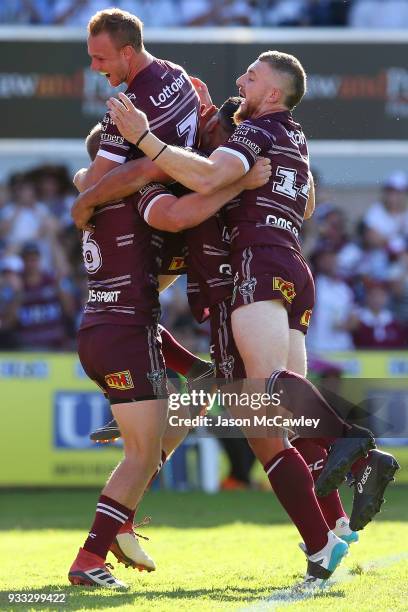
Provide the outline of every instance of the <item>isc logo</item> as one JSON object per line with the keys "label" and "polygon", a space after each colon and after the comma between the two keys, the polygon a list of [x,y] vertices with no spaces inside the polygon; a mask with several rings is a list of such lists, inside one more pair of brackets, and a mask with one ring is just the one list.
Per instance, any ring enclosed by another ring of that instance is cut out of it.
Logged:
{"label": "isc logo", "polygon": [[57,448],[85,449],[89,448],[92,449],[99,447],[89,439],[89,433],[110,420],[109,404],[102,394],[98,392],[91,392],[59,391],[54,394],[54,425],[53,429],[54,437],[54,446]]}

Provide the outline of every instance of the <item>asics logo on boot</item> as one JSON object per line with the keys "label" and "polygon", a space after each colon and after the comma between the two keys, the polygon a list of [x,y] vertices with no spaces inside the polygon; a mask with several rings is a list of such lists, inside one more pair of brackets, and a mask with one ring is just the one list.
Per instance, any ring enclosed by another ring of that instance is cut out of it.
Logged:
{"label": "asics logo on boot", "polygon": [[367,481],[372,470],[373,469],[369,466],[367,466],[360,481],[357,484],[357,488],[360,494],[363,492],[363,486]]}

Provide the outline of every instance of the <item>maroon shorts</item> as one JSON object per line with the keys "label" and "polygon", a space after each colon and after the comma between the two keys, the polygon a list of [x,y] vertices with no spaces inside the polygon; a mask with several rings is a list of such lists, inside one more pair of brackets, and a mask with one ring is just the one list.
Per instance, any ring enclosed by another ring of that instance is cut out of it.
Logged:
{"label": "maroon shorts", "polygon": [[255,246],[231,253],[231,264],[234,277],[234,289],[231,304],[232,310],[251,303],[278,299],[281,300],[288,312],[289,328],[300,330],[306,335],[315,301],[315,290],[313,278],[310,270],[302,256],[295,251],[288,248],[271,246]]}
{"label": "maroon shorts", "polygon": [[88,377],[92,379],[105,393],[112,404],[134,401],[163,398],[168,397],[165,365],[161,349],[161,340],[157,325],[147,326],[124,326],[107,324],[81,329],[78,334],[78,352],[81,363]]}
{"label": "maroon shorts", "polygon": [[241,379],[246,377],[244,365],[237,348],[232,334],[231,319],[230,298],[210,307],[210,316],[211,344],[210,351],[216,370],[216,378],[231,381],[235,379]]}

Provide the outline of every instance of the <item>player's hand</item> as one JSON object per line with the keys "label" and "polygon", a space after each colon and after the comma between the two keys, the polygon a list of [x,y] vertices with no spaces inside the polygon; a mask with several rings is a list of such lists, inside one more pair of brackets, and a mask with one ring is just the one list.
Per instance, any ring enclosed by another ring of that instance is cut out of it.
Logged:
{"label": "player's hand", "polygon": [[145,131],[149,129],[149,124],[146,115],[135,107],[129,99],[124,93],[118,93],[119,99],[112,97],[108,100],[107,105],[110,111],[111,118],[122,135],[125,139],[134,144],[136,143]]}
{"label": "player's hand", "polygon": [[256,162],[252,169],[241,179],[243,184],[243,190],[250,190],[255,189],[264,185],[268,182],[271,175],[271,163],[269,159],[260,157]]}
{"label": "player's hand", "polygon": [[212,106],[213,104],[207,85],[199,78],[190,76],[190,79],[199,97],[202,108],[202,113],[206,111],[206,109]]}
{"label": "player's hand", "polygon": [[73,205],[71,211],[71,216],[77,229],[85,231],[94,231],[94,226],[88,222],[92,216],[94,212],[94,207],[90,206],[89,205],[86,199],[86,192],[78,196]]}
{"label": "player's hand", "polygon": [[203,133],[207,125],[212,118],[216,115],[218,110],[216,106],[215,105],[211,105],[211,106],[206,108],[205,110],[203,106],[201,107],[200,124],[200,134],[204,134]]}

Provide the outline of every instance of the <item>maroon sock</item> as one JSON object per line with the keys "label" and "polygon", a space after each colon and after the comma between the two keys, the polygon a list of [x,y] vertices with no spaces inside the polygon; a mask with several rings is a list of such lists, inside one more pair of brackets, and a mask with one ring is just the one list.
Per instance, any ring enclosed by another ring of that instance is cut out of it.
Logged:
{"label": "maroon sock", "polygon": [[[298,438],[290,442],[298,451],[302,456],[308,466],[314,482],[317,480],[325,464],[327,457],[327,451],[320,446],[316,445],[314,439],[304,439]],[[334,530],[337,520],[342,517],[348,518],[341,501],[338,491],[336,490],[325,497],[316,498],[325,519],[330,528]]]}
{"label": "maroon sock", "polygon": [[351,427],[339,416],[313,384],[305,378],[293,372],[286,370],[278,370],[273,372],[267,383],[266,389],[269,395],[278,393],[280,397],[280,402],[295,418],[320,419],[316,428],[300,424],[296,426],[296,430],[301,438],[310,438],[317,437],[322,444],[326,448],[338,438],[343,436]]}
{"label": "maroon sock", "polygon": [[312,476],[304,460],[295,448],[288,448],[275,455],[272,460],[265,464],[264,469],[267,474],[272,487],[280,502],[298,529],[303,539],[309,554],[314,554],[323,548],[327,543],[329,528],[320,509],[315,495]]}
{"label": "maroon sock", "polygon": [[84,549],[97,555],[105,559],[108,551],[113,541],[121,526],[129,519],[133,511],[108,496],[101,495],[97,504],[95,518],[86,541],[83,547]]}
{"label": "maroon sock", "polygon": [[165,361],[167,367],[185,376],[189,370],[190,370],[197,360],[200,361],[197,357],[180,344],[167,329],[160,325],[159,327],[162,340],[162,350]]}

